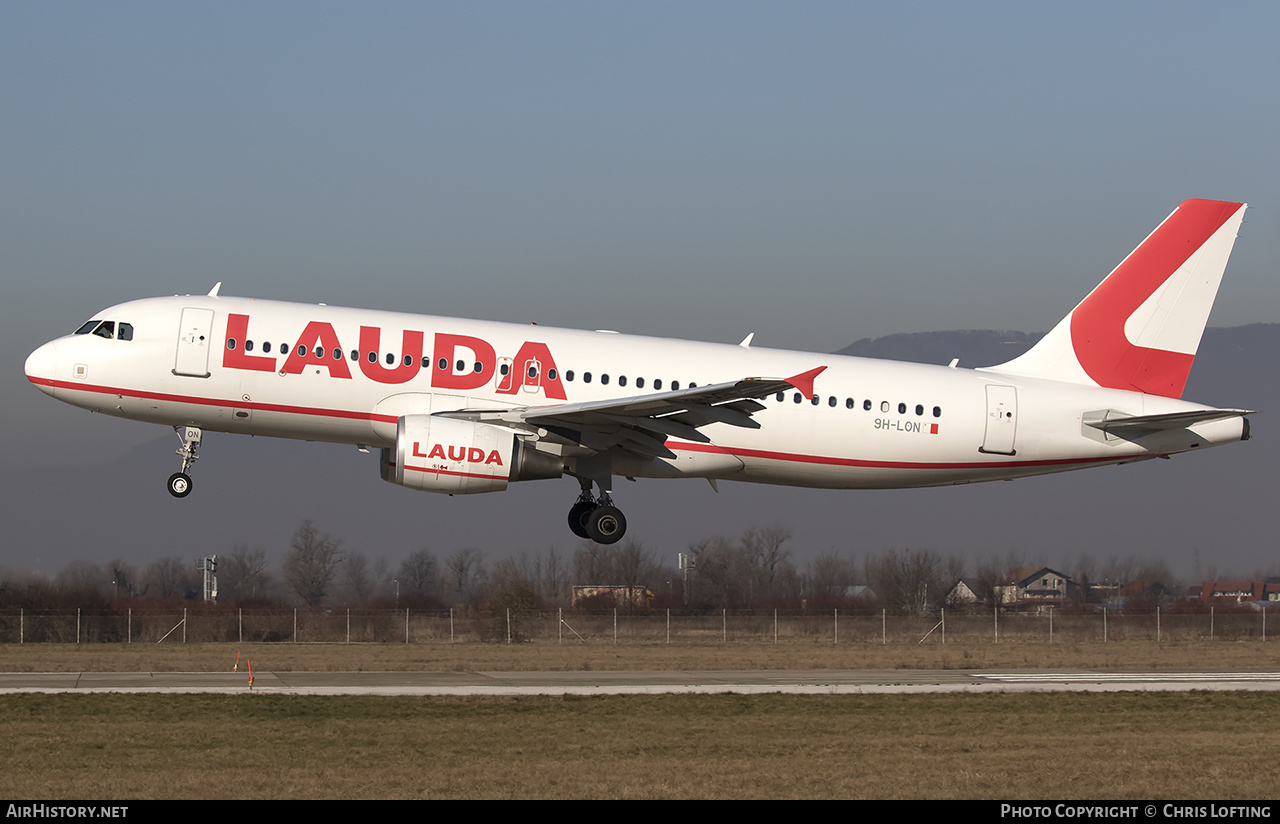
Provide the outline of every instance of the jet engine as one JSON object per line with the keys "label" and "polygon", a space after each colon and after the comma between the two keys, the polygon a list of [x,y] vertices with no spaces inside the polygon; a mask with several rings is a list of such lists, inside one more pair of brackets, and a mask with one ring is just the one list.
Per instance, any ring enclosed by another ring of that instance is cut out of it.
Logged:
{"label": "jet engine", "polygon": [[509,482],[562,477],[564,464],[559,456],[538,450],[506,429],[459,419],[426,415],[409,415],[398,418],[396,448],[383,448],[381,454],[381,477],[386,481],[415,489],[448,494],[472,494],[505,490]]}

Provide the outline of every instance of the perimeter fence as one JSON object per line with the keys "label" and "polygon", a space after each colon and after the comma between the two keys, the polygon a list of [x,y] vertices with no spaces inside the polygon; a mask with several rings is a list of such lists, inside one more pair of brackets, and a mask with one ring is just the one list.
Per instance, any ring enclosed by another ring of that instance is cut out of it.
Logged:
{"label": "perimeter fence", "polygon": [[204,607],[182,609],[46,610],[0,609],[0,643],[169,643],[250,642],[311,643],[637,643],[769,643],[824,642],[846,644],[931,643],[977,643],[1220,640],[1268,640],[1267,610],[1208,610],[1196,612],[1050,612],[1040,614],[948,612],[927,616],[900,616],[881,610],[791,610],[645,611],[507,610],[247,609]]}

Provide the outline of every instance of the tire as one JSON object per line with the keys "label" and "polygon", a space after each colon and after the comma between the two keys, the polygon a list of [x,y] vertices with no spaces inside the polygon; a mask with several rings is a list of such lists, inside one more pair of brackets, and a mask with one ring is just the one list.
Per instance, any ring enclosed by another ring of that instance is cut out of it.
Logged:
{"label": "tire", "polygon": [[568,524],[571,531],[577,536],[584,539],[591,539],[585,527],[585,522],[590,513],[599,506],[591,501],[579,501],[570,510],[568,516]]}
{"label": "tire", "polygon": [[604,544],[614,544],[622,538],[626,530],[626,520],[620,510],[611,506],[600,506],[591,512],[586,519],[585,526],[589,538],[597,543]]}
{"label": "tire", "polygon": [[168,481],[168,490],[171,495],[177,498],[183,498],[190,494],[192,487],[192,481],[189,475],[180,472],[172,474]]}

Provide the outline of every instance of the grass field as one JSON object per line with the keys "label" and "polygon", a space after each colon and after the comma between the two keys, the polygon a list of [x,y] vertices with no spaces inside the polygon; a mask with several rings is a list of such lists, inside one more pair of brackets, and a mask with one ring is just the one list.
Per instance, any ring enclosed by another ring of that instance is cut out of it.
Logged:
{"label": "grass field", "polygon": [[1226,641],[1064,643],[833,644],[813,641],[782,644],[756,643],[702,644],[473,644],[301,644],[279,643],[241,644],[0,644],[0,671],[17,672],[113,671],[118,672],[205,672],[230,670],[238,656],[250,659],[257,671],[580,671],[603,670],[884,669],[1079,669],[1261,671],[1280,669],[1280,642]]}
{"label": "grass field", "polygon": [[[874,696],[642,696],[494,699],[136,695],[0,695],[0,793],[10,797],[62,799],[234,798],[756,798],[1277,799],[1275,765],[1280,757],[1280,694],[1235,692]],[[11,645],[0,647],[0,669],[11,671],[229,671],[238,651],[254,660],[254,670],[481,670],[1029,668],[1271,670],[1277,665],[1269,643],[1198,642],[1170,644],[828,646],[819,644],[691,646],[427,645]]]}

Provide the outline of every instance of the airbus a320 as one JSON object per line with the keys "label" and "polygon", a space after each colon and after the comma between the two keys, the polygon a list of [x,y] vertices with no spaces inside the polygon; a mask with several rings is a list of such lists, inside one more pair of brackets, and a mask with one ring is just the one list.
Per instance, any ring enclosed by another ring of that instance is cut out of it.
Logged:
{"label": "airbus a320", "polygon": [[624,536],[627,521],[613,501],[614,478],[687,478],[846,489],[926,487],[1006,479],[1157,458],[1249,438],[1249,410],[1217,408],[1179,400],[1246,208],[1242,203],[1189,199],[1178,206],[1111,274],[1026,354],[996,367],[971,369],[759,348],[750,343],[722,344],[223,296],[218,283],[207,295],[137,299],[98,312],[73,333],[40,346],[25,362],[26,377],[47,395],[84,409],[175,428],[182,466],[167,481],[171,495],[184,499],[192,490],[191,470],[205,430],[343,443],[381,450],[381,478],[409,488],[453,495],[504,491],[511,482],[572,476],[580,489],[567,514],[574,535],[609,544]]}

